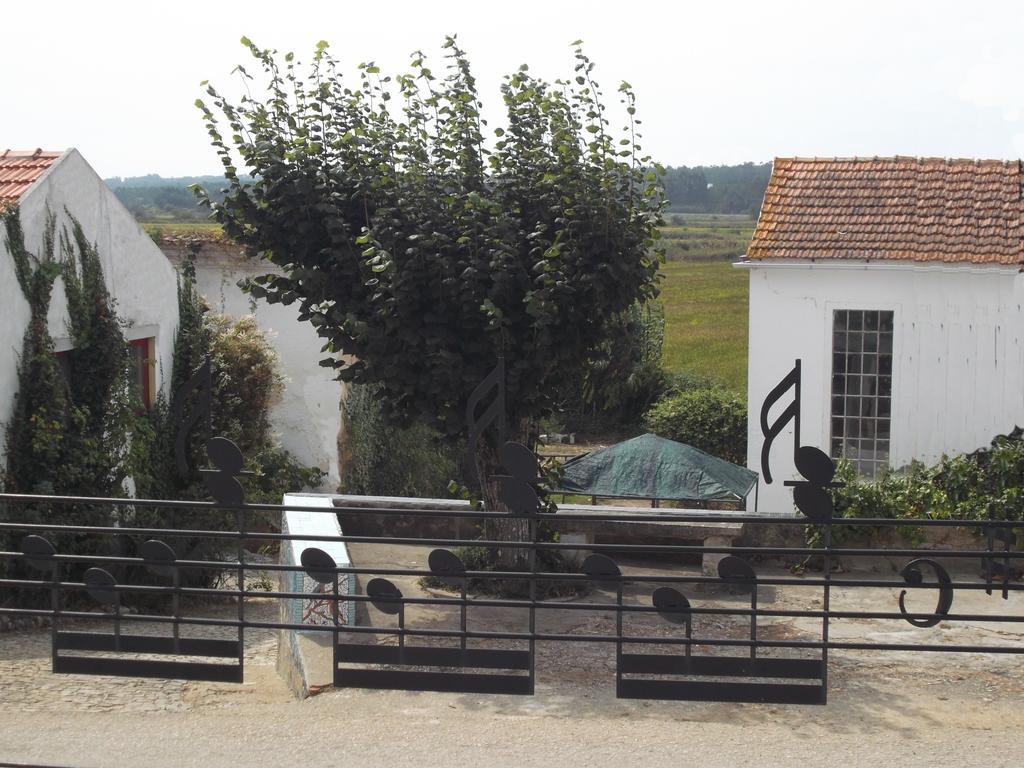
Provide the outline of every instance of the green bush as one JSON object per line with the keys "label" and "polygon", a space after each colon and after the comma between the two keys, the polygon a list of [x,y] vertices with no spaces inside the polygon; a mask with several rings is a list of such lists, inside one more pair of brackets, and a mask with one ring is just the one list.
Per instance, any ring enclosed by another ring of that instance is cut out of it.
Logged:
{"label": "green bush", "polygon": [[746,464],[747,432],[747,404],[736,394],[724,389],[712,387],[683,391],[667,396],[654,405],[645,417],[645,424],[648,430],[662,437],[691,445],[714,456],[742,465]]}
{"label": "green bush", "polygon": [[836,515],[846,517],[925,518],[963,520],[985,520],[992,514],[1001,519],[1024,520],[1024,442],[1021,429],[1017,428],[1008,435],[996,436],[988,447],[971,453],[944,458],[932,468],[916,461],[899,470],[884,473],[881,478],[873,482],[857,477],[851,467],[841,465],[837,476],[847,484],[834,492]]}
{"label": "green bush", "polygon": [[[877,480],[872,481],[859,477],[851,463],[839,462],[835,481],[843,484],[832,492],[836,518],[943,519],[971,521],[988,519],[990,515],[1000,519],[1016,521],[1024,520],[1024,441],[1021,428],[1016,428],[1010,434],[997,436],[988,447],[969,454],[946,457],[932,467],[916,461],[898,470],[884,472]],[[857,540],[864,543],[893,538],[893,528],[889,526],[861,526],[833,526],[832,544]],[[810,525],[807,530],[808,541],[814,546],[820,543],[820,529]],[[922,531],[917,529],[902,529],[903,536],[912,542],[920,538]]]}
{"label": "green bush", "polygon": [[371,495],[444,498],[448,496],[448,484],[456,474],[456,449],[444,441],[439,433],[422,424],[401,428],[389,425],[384,418],[377,385],[349,385],[344,408],[345,438],[342,448],[342,476],[341,491],[345,493]]}
{"label": "green bush", "polygon": [[208,312],[204,316],[204,325],[209,332],[211,365],[213,373],[213,402],[217,405],[212,414],[214,434],[231,435],[244,455],[260,451],[271,442],[270,411],[280,399],[284,389],[284,376],[280,373],[278,356],[259,328],[255,318],[251,316],[236,318],[226,315]]}

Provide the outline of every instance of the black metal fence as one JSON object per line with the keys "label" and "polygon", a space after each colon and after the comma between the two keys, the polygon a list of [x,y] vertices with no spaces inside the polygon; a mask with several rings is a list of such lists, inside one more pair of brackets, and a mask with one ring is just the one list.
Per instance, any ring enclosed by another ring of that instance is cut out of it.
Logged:
{"label": "black metal fence", "polygon": [[[939,628],[954,622],[1021,625],[1024,615],[1005,611],[1011,593],[1020,591],[1019,521],[999,520],[999,509],[981,521],[834,518],[831,494],[835,467],[828,455],[800,443],[800,363],[769,394],[761,411],[762,475],[769,484],[771,444],[792,424],[794,464],[804,480],[790,481],[799,515],[781,516],[673,510],[540,513],[537,456],[504,438],[503,364],[501,360],[467,405],[469,474],[476,474],[474,449],[484,428],[497,426],[500,458],[508,474],[495,476],[506,511],[305,507],[246,503],[240,483],[243,459],[231,441],[214,437],[205,444],[213,469],[201,470],[214,502],[0,494],[0,532],[18,548],[0,552],[0,614],[45,617],[51,621],[53,672],[230,681],[243,680],[246,629],[268,629],[328,633],[332,640],[335,686],[524,694],[535,692],[538,643],[604,643],[614,648],[616,693],[624,698],[801,703],[826,703],[830,651],[1024,654],[1018,635],[994,644],[957,642]],[[267,529],[266,518],[289,510],[423,522],[433,517],[462,522],[515,521],[516,539],[435,534],[439,526],[400,525],[417,535],[316,535]],[[953,527],[973,532],[958,545],[940,550],[919,545],[844,546],[836,533],[866,528],[891,530],[888,542],[918,541],[922,531]],[[835,621],[849,619],[909,623],[916,631],[906,643],[835,639],[829,631]],[[253,598],[326,603],[327,623],[314,624],[252,616]],[[431,548],[425,567],[382,567],[373,548],[389,544]],[[513,552],[504,570],[471,570],[453,550],[466,545]],[[246,576],[254,571],[305,574],[314,589],[251,589]],[[257,561],[250,553],[255,543],[303,544],[297,564]],[[471,621],[473,612],[494,608],[519,611],[524,621],[514,631]],[[758,532],[808,527],[817,546],[772,546]],[[581,611],[605,617],[586,632],[560,630],[550,616]],[[545,531],[598,526],[603,535],[597,543],[554,540]],[[570,572],[543,569],[549,550],[584,554]],[[338,563],[322,548],[328,541],[360,546],[357,564]],[[396,581],[427,577],[452,591],[401,590]],[[810,562],[817,568],[801,576],[765,565],[782,559]],[[570,601],[550,597],[552,583],[594,589]],[[649,557],[675,558],[677,566],[653,572],[629,564]],[[202,605],[228,599],[238,608],[230,617],[203,615]],[[978,600],[957,612],[957,597],[982,592],[991,600],[991,611],[977,611]],[[455,613],[454,627],[421,621],[424,608]],[[205,367],[185,386],[206,394],[199,407],[208,407],[209,369]],[[880,576],[857,566],[883,557],[901,566]],[[184,432],[197,418],[177,408],[183,428],[176,445],[179,465],[184,464]],[[745,528],[740,543],[715,536],[718,525]],[[341,602],[359,605],[358,622],[342,620]],[[469,586],[481,579],[496,587],[491,595],[471,594]],[[773,422],[768,411],[791,393],[791,400]],[[784,590],[801,594],[795,606],[775,598]],[[681,558],[700,559],[701,569],[678,566]],[[154,528],[137,523],[152,519],[168,521]],[[474,409],[492,399],[478,420]]]}
{"label": "black metal fence", "polygon": [[[822,546],[708,546],[702,543],[574,543],[538,540],[539,522],[553,519],[561,528],[596,520],[612,529],[636,523],[742,523],[747,530],[808,525],[805,518],[663,511],[659,514],[530,514],[443,510],[373,509],[373,515],[486,519],[516,517],[527,521],[532,540],[514,544],[525,553],[521,568],[505,571],[468,571],[452,549],[460,546],[509,547],[508,541],[433,537],[313,536],[302,533],[253,532],[255,517],[285,510],[276,505],[102,499],[0,494],[5,516],[0,529],[22,536],[19,551],[0,552],[8,574],[0,583],[4,589],[49,596],[46,607],[4,607],[2,614],[51,619],[53,672],[242,681],[244,632],[253,628],[329,632],[333,639],[336,686],[527,694],[534,692],[537,642],[604,643],[614,645],[617,695],[626,698],[825,703],[829,651],[915,651],[945,653],[1024,653],[1021,642],[981,645],[952,642],[937,627],[948,622],[1023,622],[1024,616],[998,610],[1022,585],[1011,578],[1024,555],[1015,549],[1017,522],[866,519],[820,521]],[[433,548],[425,568],[385,568],[371,564],[339,565],[318,546],[306,546],[299,566],[252,561],[248,553],[252,541],[294,541],[377,545],[408,544]],[[833,529],[852,525],[919,530],[953,526],[980,530],[972,546],[957,549],[847,547],[830,545]],[[59,524],[62,508],[84,506],[122,511],[150,506],[208,513],[212,525],[204,529]],[[355,625],[336,620],[325,626],[255,619],[247,613],[247,600],[254,598],[315,599],[373,606]],[[934,631],[934,640],[896,643],[835,640],[828,630],[835,619],[868,619],[903,622]],[[300,571],[325,587],[325,591],[255,591],[246,586],[246,573],[257,571]],[[607,631],[584,634],[546,631],[537,618],[564,611],[589,611],[609,616]],[[619,564],[650,556],[721,557],[713,574],[681,566],[670,573],[642,574]],[[520,609],[525,617],[523,630],[499,631],[471,627],[469,613],[484,607]],[[434,606],[457,612],[459,625],[449,628],[421,627],[405,619],[412,606]],[[771,558],[816,559],[822,569],[805,575],[759,574],[757,562]],[[536,555],[547,549],[588,552],[575,572],[544,572]],[[179,560],[172,543],[206,539],[224,542],[221,559]],[[468,595],[471,579],[528,585],[525,597]],[[392,578],[433,576],[453,592],[404,595]],[[837,588],[846,596],[865,589],[881,596],[876,610],[846,610],[832,605]],[[803,608],[777,607],[764,594],[788,587],[814,591]],[[906,562],[897,576],[864,575],[855,564],[882,556]],[[556,582],[592,585],[596,591],[572,601],[548,598],[544,587]],[[993,612],[955,611],[957,594],[981,590],[993,600]],[[229,598],[237,604],[236,617],[203,617],[193,609],[205,600]],[[817,631],[787,638],[769,631],[774,619],[812,620]],[[97,555],[61,554],[50,541],[71,536],[95,541]],[[220,587],[190,586],[189,572],[225,573]],[[193,627],[217,627],[226,635],[212,639],[188,636]],[[357,515],[368,511],[288,506],[291,510]],[[141,634],[132,630],[141,623],[166,627],[165,633]],[[19,523],[18,509],[55,522]],[[356,590],[338,587],[344,575],[351,573]],[[630,627],[637,616],[652,617],[638,631]],[[81,631],[81,622],[109,627]],[[212,521],[235,520],[229,531]],[[835,572],[840,559],[850,572]],[[716,634],[705,626],[715,616]]]}

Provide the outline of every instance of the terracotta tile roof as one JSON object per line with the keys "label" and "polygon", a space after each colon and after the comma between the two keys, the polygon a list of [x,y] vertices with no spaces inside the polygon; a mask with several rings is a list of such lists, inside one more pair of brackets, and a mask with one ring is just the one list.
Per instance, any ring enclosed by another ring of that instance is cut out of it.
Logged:
{"label": "terracotta tile roof", "polygon": [[931,261],[1024,265],[1024,204],[1022,200],[1022,162],[897,157],[893,158],[776,158],[759,219],[746,256],[750,259],[854,259]]}
{"label": "terracotta tile roof", "polygon": [[0,203],[18,200],[26,189],[36,180],[61,156],[64,152],[45,152],[40,149],[25,151],[5,150],[0,157]]}

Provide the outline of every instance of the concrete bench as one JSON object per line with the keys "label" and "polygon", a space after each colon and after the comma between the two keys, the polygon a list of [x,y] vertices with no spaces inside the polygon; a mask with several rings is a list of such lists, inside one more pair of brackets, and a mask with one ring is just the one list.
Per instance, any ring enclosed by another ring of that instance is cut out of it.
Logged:
{"label": "concrete bench", "polygon": [[[644,508],[613,506],[564,504],[558,506],[559,512],[575,514],[607,515],[611,518],[624,515],[640,515],[649,516],[650,520],[635,521],[599,520],[586,521],[576,520],[560,522],[556,513],[552,522],[556,530],[583,536],[585,542],[596,542],[599,536],[616,535],[616,541],[627,543],[636,540],[672,539],[674,543],[692,541],[706,547],[729,547],[742,535],[744,527],[743,523],[659,520],[659,516],[675,513],[721,515],[719,511],[679,509],[661,509],[660,512]],[[702,573],[708,576],[717,576],[717,564],[726,555],[722,553],[703,553],[702,558]]]}
{"label": "concrete bench", "polygon": [[[683,522],[657,519],[668,515],[683,513],[694,515],[720,516],[727,513],[711,510],[701,510],[569,504],[560,504],[559,512],[594,515],[607,515],[611,518],[623,515],[648,515],[651,520],[635,521],[598,520],[590,521],[560,521],[557,515],[543,518],[562,534],[573,537],[573,543],[595,543],[597,537],[615,533],[624,544],[630,540],[671,539],[675,541],[692,541],[707,547],[729,547],[743,534],[743,523],[721,522]],[[461,500],[349,495],[337,494],[328,496],[336,507],[365,510],[370,517],[374,509],[447,510],[464,512],[472,509],[468,501]],[[702,560],[702,570],[705,575],[717,576],[717,564],[725,555],[718,553],[704,553]],[[437,526],[444,518],[432,518],[428,526],[431,534],[439,533]],[[455,536],[467,536],[466,525],[451,525]],[[405,524],[404,529],[395,533],[416,535]],[[385,516],[378,516],[375,522],[386,523]]]}

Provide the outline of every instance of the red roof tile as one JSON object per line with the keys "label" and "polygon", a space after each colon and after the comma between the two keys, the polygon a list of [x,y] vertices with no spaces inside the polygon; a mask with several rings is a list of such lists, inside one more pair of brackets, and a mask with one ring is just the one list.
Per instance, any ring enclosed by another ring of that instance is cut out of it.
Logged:
{"label": "red roof tile", "polygon": [[1022,199],[1022,162],[897,157],[893,158],[776,158],[747,257],[752,260],[801,259],[903,260],[1024,265],[1024,203]]}
{"label": "red roof tile", "polygon": [[45,152],[40,149],[26,151],[5,150],[0,157],[0,203],[4,203],[18,200],[27,188],[36,180],[61,156],[64,152]]}

